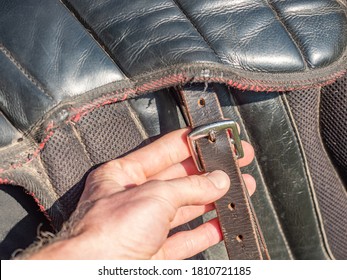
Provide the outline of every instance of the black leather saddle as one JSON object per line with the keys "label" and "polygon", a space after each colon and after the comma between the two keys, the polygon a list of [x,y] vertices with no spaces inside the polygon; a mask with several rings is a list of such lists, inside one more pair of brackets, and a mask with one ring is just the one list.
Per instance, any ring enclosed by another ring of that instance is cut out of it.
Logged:
{"label": "black leather saddle", "polygon": [[[221,114],[216,120],[227,119],[236,121],[241,126],[241,138],[251,142],[255,149],[257,159],[242,172],[252,173],[257,183],[257,192],[250,198],[263,234],[256,232],[257,239],[263,235],[271,259],[347,259],[347,75],[347,5],[345,0],[230,0],[219,1],[197,0],[109,0],[105,1],[85,0],[0,0],[0,213],[0,257],[8,259],[17,248],[24,248],[34,240],[38,224],[43,223],[43,229],[58,231],[71,214],[83,189],[86,174],[99,164],[121,156],[148,143],[167,132],[192,124],[190,109],[185,107],[196,93],[200,107],[205,107],[205,99],[214,96]],[[196,257],[211,259],[226,258],[225,245],[221,244]],[[255,222],[252,209],[248,218]],[[211,116],[218,110],[211,110],[207,115]],[[237,235],[238,243],[245,236]]]}

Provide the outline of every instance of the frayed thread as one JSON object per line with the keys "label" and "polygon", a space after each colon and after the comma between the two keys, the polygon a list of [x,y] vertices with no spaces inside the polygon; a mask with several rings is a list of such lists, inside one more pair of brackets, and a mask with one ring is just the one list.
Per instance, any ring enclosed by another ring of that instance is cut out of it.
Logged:
{"label": "frayed thread", "polygon": [[62,229],[56,234],[49,232],[45,231],[41,231],[41,224],[37,230],[38,232],[36,240],[28,247],[25,249],[18,249],[13,253],[11,258],[17,260],[24,260],[29,259],[36,253],[50,245],[54,243],[72,238],[79,234],[78,224],[89,210],[94,204],[94,203],[90,201],[82,202],[71,216],[68,221],[64,223]]}

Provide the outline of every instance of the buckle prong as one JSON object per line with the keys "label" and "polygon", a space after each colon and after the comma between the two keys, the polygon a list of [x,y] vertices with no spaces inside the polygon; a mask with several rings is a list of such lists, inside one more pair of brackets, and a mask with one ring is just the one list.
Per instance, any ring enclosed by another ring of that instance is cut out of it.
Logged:
{"label": "buckle prong", "polygon": [[231,135],[230,142],[235,148],[235,154],[238,159],[244,157],[244,152],[242,146],[241,141],[236,122],[231,120],[224,120],[197,127],[190,132],[187,137],[190,150],[191,150],[192,157],[198,170],[201,172],[205,171],[202,165],[202,163],[197,150],[196,141],[202,138],[208,138],[212,142],[216,142],[216,132],[227,130],[231,131]]}

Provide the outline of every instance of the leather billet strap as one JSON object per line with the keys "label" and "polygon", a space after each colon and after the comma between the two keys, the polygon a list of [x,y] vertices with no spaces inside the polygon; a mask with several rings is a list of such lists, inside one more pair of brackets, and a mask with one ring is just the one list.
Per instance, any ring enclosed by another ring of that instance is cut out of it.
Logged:
{"label": "leather billet strap", "polygon": [[[238,165],[235,150],[236,145],[231,140],[231,134],[229,130],[212,128],[207,137],[198,137],[194,140],[192,153],[197,153],[198,159],[196,159],[199,168],[206,172],[211,172],[214,170],[223,170],[228,174],[231,182],[231,187],[225,196],[215,202],[216,209],[223,235],[229,259],[269,259],[265,243],[263,238],[251,205],[248,192],[243,181],[239,166]],[[223,123],[224,119],[217,95],[210,86],[206,88],[204,84],[197,84],[179,90],[182,101],[185,114],[193,131],[199,130],[214,124],[218,126],[219,122]]]}

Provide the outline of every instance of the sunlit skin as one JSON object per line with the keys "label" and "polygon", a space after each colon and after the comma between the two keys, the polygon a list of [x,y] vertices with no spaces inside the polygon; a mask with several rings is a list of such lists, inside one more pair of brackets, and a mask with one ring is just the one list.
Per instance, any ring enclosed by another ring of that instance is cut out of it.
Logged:
{"label": "sunlit skin", "polygon": [[[180,129],[166,135],[149,145],[122,158],[111,161],[101,166],[90,174],[87,179],[84,191],[79,202],[79,206],[87,202],[93,205],[78,222],[74,228],[72,236],[62,241],[58,241],[48,246],[31,256],[32,259],[184,259],[192,256],[223,240],[218,219],[213,219],[192,230],[178,233],[172,236],[168,237],[170,229],[187,222],[205,213],[214,209],[213,202],[223,196],[231,185],[228,177],[223,171],[215,171],[209,174],[199,174],[192,160],[186,140],[188,129]],[[239,160],[239,166],[244,166],[250,163],[254,157],[254,151],[250,144],[242,142],[246,157]],[[243,177],[250,195],[255,191],[255,180],[246,173]]]}

